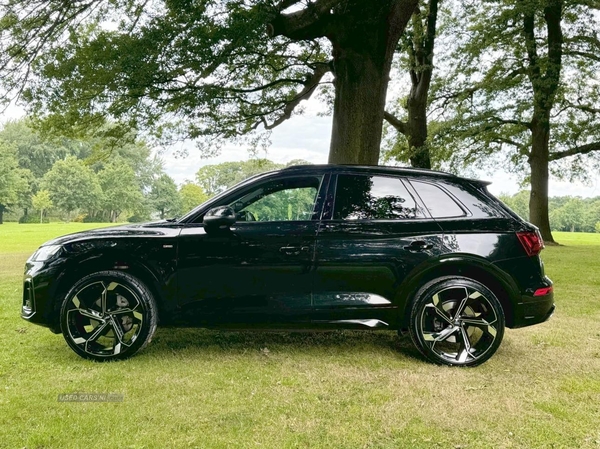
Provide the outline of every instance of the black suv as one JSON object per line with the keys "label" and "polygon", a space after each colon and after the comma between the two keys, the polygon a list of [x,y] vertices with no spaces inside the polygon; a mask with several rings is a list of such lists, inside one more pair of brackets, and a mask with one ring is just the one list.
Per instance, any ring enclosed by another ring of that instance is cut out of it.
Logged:
{"label": "black suv", "polygon": [[97,360],[123,359],[136,353],[150,341],[160,320],[161,325],[241,329],[407,329],[416,347],[432,362],[473,367],[490,358],[500,345],[506,327],[522,327],[546,321],[554,311],[552,282],[546,277],[539,254],[544,245],[536,228],[523,220],[486,191],[486,183],[433,171],[397,168],[323,165],[294,167],[255,176],[218,195],[178,220],[100,229],[57,238],[42,245],[26,263],[22,317],[62,334],[70,347],[80,356]]}

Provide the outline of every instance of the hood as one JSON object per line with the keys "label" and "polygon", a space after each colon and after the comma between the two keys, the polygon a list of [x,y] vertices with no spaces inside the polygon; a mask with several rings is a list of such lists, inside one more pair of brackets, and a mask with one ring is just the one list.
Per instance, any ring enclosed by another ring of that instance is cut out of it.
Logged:
{"label": "hood", "polygon": [[40,246],[55,245],[62,245],[87,240],[109,238],[140,237],[149,237],[172,236],[174,230],[180,228],[180,224],[163,220],[163,221],[120,225],[78,232],[61,236],[46,242]]}

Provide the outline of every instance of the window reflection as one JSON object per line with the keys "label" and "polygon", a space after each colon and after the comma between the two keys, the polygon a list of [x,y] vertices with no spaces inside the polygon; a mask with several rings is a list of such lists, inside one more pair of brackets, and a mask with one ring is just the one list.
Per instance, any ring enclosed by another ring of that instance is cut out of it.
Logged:
{"label": "window reflection", "polygon": [[418,207],[414,199],[407,190],[402,182],[397,178],[378,176],[350,175],[339,175],[337,184],[334,215],[334,219],[354,220],[381,219],[388,220],[392,219],[404,220],[424,217],[423,211]]}

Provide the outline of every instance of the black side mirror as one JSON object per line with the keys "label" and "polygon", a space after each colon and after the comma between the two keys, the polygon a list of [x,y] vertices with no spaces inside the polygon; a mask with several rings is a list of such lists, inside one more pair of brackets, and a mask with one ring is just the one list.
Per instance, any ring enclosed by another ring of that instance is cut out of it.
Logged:
{"label": "black side mirror", "polygon": [[227,227],[227,228],[236,222],[236,215],[234,211],[231,207],[227,206],[221,206],[214,208],[210,209],[205,215],[203,219],[203,223],[206,228],[216,228]]}

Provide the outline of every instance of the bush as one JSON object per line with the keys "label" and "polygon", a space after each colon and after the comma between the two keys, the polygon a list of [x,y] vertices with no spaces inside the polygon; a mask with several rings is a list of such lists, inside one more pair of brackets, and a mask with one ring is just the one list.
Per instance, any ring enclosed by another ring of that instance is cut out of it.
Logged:
{"label": "bush", "polygon": [[[40,223],[40,219],[39,215],[24,215],[20,217],[18,222],[21,224],[31,224]],[[44,223],[49,223],[49,219],[45,216],[42,221]]]}
{"label": "bush", "polygon": [[149,217],[136,214],[135,214],[131,216],[126,220],[130,223],[139,223],[143,222],[150,221],[150,219]]}
{"label": "bush", "polygon": [[600,233],[600,222],[597,222],[595,225],[595,231],[596,233]]}

